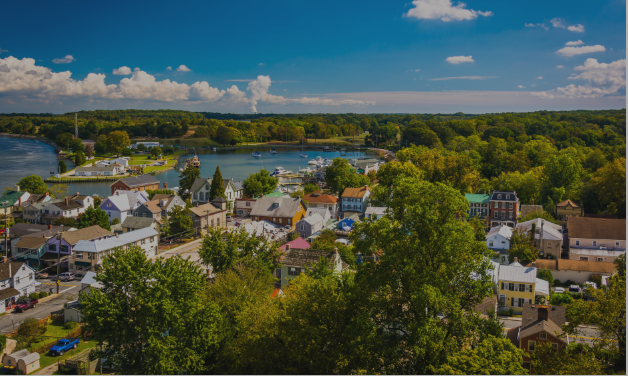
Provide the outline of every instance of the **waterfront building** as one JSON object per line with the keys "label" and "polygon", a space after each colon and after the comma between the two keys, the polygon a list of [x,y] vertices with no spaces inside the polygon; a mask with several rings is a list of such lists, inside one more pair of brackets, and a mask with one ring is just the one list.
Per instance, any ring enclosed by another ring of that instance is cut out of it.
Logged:
{"label": "waterfront building", "polygon": [[151,190],[155,190],[159,189],[159,182],[154,176],[150,175],[142,175],[120,179],[111,185],[111,192],[112,196],[117,190],[142,191]]}
{"label": "waterfront building", "polygon": [[323,208],[329,211],[331,217],[335,217],[339,215],[338,204],[339,201],[337,197],[328,194],[324,194],[320,191],[315,191],[310,194],[304,195],[303,199],[308,202],[308,208]]}

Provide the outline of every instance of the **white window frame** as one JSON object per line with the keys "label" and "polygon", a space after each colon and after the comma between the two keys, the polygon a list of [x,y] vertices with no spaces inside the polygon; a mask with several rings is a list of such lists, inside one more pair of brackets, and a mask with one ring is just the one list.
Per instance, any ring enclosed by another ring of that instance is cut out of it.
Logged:
{"label": "white window frame", "polygon": [[605,258],[601,257],[597,257],[597,262],[604,262]]}
{"label": "white window frame", "polygon": [[536,343],[537,342],[533,340],[529,340],[528,343],[528,351],[533,352],[535,351]]}
{"label": "white window frame", "polygon": [[540,333],[539,335],[539,339],[542,340],[547,340],[547,334],[545,333]]}
{"label": "white window frame", "polygon": [[620,242],[615,242],[615,246],[616,248],[620,247]]}
{"label": "white window frame", "polygon": [[575,243],[576,246],[579,246],[580,245],[580,241],[578,240],[576,240]]}
{"label": "white window frame", "polygon": [[579,260],[582,261],[589,261],[589,257],[587,256],[580,256]]}
{"label": "white window frame", "polygon": [[595,247],[597,246],[597,241],[592,241],[592,246]]}

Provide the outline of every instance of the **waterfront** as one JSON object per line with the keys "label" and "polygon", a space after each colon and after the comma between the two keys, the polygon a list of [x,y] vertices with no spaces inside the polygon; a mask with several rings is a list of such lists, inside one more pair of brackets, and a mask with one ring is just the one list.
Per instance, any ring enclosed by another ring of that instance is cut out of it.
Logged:
{"label": "waterfront", "polygon": [[[309,158],[300,158],[301,151],[297,148],[285,148],[277,147],[277,154],[270,154],[270,146],[258,147],[242,148],[228,150],[206,151],[198,154],[201,165],[201,177],[212,177],[218,164],[224,179],[232,178],[236,181],[242,181],[252,173],[258,172],[262,167],[271,172],[278,166],[296,173],[300,169],[308,166],[308,161],[319,156],[330,159],[340,157],[340,152],[325,152],[320,149],[305,150]],[[0,181],[3,187],[13,186],[23,177],[35,174],[45,178],[50,176],[49,167],[51,162],[54,169],[58,161],[53,147],[32,139],[0,137],[1,146],[0,151],[0,158],[3,162],[4,169],[0,171]],[[81,183],[67,183],[70,192],[79,192],[83,194],[106,196],[110,195],[110,182],[94,183]],[[175,187],[179,185],[179,170],[170,170],[154,176],[162,183],[167,183],[168,187]],[[367,155],[360,151],[348,151],[346,158],[356,158]],[[262,158],[254,158],[250,155],[255,149],[262,153]],[[70,170],[75,167],[70,160],[64,159]],[[190,158],[195,154],[182,155],[181,159]]]}

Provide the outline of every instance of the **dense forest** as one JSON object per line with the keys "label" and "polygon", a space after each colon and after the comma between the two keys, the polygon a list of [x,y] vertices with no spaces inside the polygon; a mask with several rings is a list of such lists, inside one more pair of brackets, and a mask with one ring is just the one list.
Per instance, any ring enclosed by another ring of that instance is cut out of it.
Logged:
{"label": "dense forest", "polygon": [[[126,131],[131,138],[150,136],[177,138],[194,129],[194,137],[211,139],[223,145],[233,145],[244,142],[289,141],[297,143],[303,140],[361,136],[357,141],[367,146],[376,146],[396,151],[407,148],[397,155],[429,172],[430,180],[448,182],[464,193],[486,191],[493,189],[516,190],[523,204],[541,203],[550,211],[554,204],[568,198],[583,203],[586,212],[600,213],[607,211],[625,218],[625,183],[618,182],[625,173],[626,135],[626,111],[622,110],[539,111],[531,113],[469,114],[333,114],[243,115],[193,112],[173,110],[114,110],[82,111],[78,113],[79,136],[84,139],[97,139],[114,131]],[[44,136],[53,140],[67,140],[74,132],[74,113],[60,115],[40,114],[14,114],[0,115],[0,132]]]}

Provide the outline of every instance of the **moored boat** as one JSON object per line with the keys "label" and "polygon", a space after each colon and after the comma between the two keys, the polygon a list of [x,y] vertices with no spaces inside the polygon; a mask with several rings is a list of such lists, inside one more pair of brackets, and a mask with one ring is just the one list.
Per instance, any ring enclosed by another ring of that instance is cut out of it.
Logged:
{"label": "moored boat", "polygon": [[273,154],[277,154],[277,152],[275,148],[273,148],[275,147],[271,148],[270,153]]}
{"label": "moored boat", "polygon": [[272,176],[280,176],[290,174],[292,174],[292,171],[289,171],[285,170],[283,167],[277,166],[274,171],[271,175]]}

